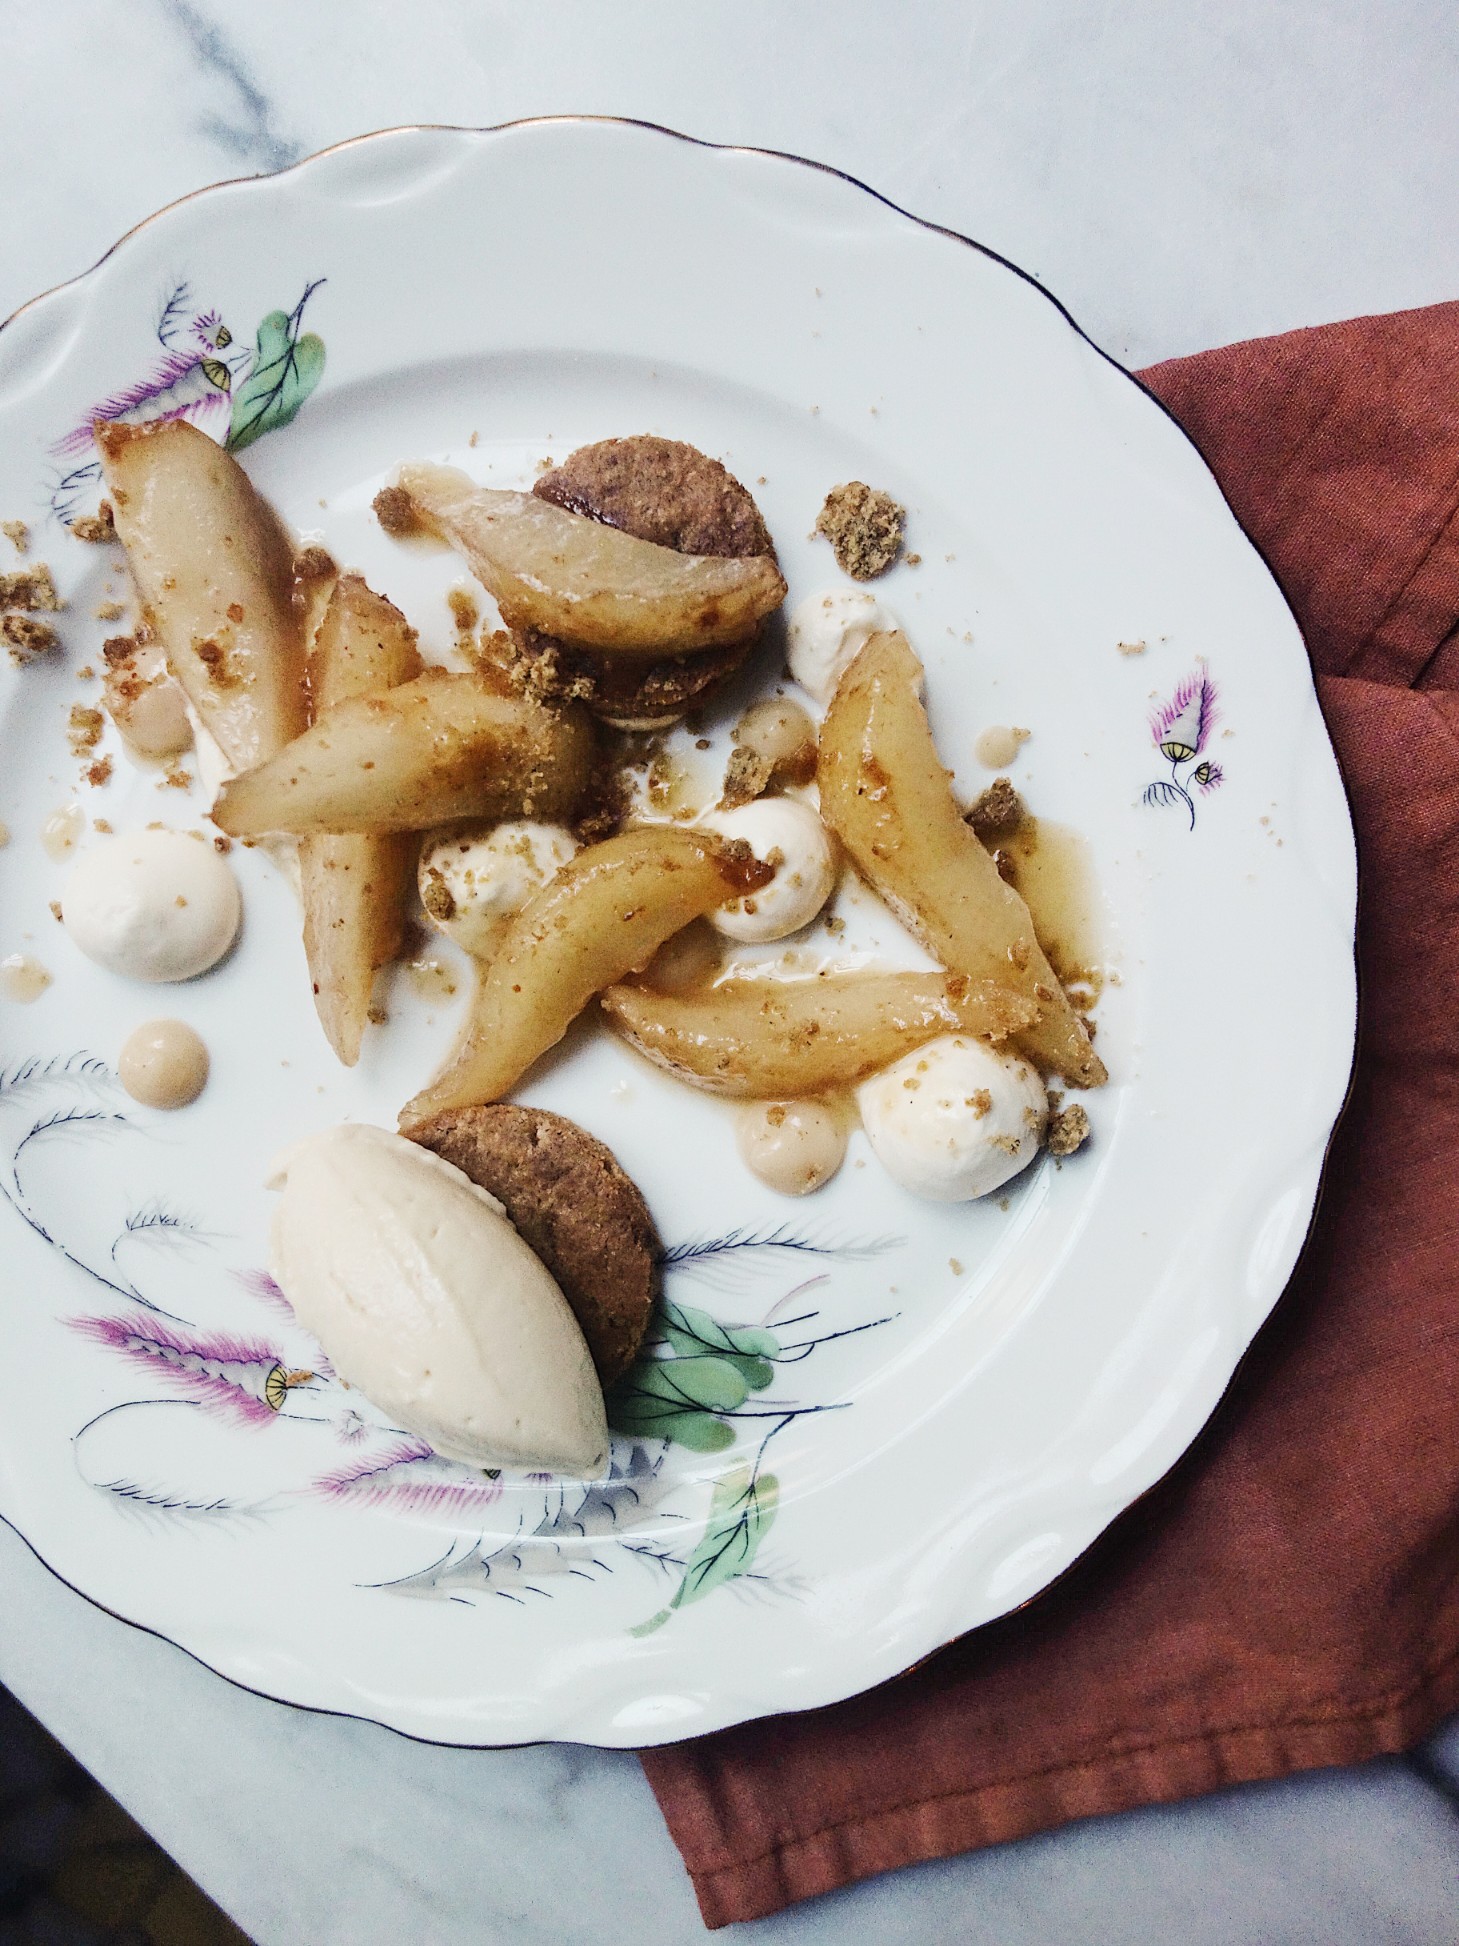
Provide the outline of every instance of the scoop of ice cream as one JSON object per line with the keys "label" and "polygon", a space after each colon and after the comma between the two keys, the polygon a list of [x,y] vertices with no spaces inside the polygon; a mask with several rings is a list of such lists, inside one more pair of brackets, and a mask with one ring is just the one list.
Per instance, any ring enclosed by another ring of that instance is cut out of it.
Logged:
{"label": "scoop of ice cream", "polygon": [[981,1042],[955,1035],[937,1038],[864,1082],[858,1090],[858,1105],[873,1151],[894,1180],[913,1193],[932,1200],[951,1202],[970,1200],[996,1191],[1027,1165],[1038,1151],[1048,1114],[1047,1094],[1037,1072],[1019,1057],[997,1052]]}
{"label": "scoop of ice cream", "polygon": [[455,834],[442,837],[422,850],[418,882],[424,906],[434,925],[470,953],[489,956],[503,925],[578,851],[577,841],[565,827],[533,821],[510,821],[481,834]]}
{"label": "scoop of ice cream", "polygon": [[704,817],[703,824],[723,837],[747,842],[757,859],[773,868],[774,878],[758,890],[711,913],[709,922],[726,937],[748,943],[762,943],[780,939],[811,923],[834,887],[838,859],[832,837],[813,810],[794,798],[762,798],[731,810],[714,812]]}
{"label": "scoop of ice cream", "polygon": [[872,594],[856,590],[835,589],[812,595],[796,607],[788,625],[788,664],[794,680],[821,704],[829,704],[843,673],[872,634],[899,629],[897,617]]}
{"label": "scoop of ice cream", "polygon": [[82,855],[62,887],[62,916],[67,933],[86,956],[115,974],[150,983],[185,981],[205,971],[225,955],[236,937],[241,917],[241,898],[233,873],[212,846],[174,830],[155,829],[113,838]]}
{"label": "scoop of ice cream", "polygon": [[469,1464],[537,1468],[593,1479],[606,1465],[608,1441],[604,1404],[586,1342],[563,1293],[494,1197],[437,1154],[380,1128],[348,1123],[305,1138],[287,1149],[270,1168],[268,1186],[283,1191],[272,1225],[270,1270],[304,1326],[317,1337],[338,1374],[405,1429],[417,1432],[442,1456]]}

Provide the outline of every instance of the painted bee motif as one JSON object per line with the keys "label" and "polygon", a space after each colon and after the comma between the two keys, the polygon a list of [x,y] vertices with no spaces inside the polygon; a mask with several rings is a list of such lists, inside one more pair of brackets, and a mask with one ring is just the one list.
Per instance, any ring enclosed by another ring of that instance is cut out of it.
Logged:
{"label": "painted bee motif", "polygon": [[93,423],[98,420],[137,424],[184,418],[217,435],[227,426],[235,371],[247,366],[248,352],[235,352],[231,363],[221,355],[233,344],[233,334],[215,310],[192,311],[189,288],[185,283],[177,286],[162,309],[156,332],[161,355],[145,377],[98,402],[52,449],[60,457],[78,456],[91,448]]}
{"label": "painted bee motif", "polygon": [[1142,801],[1148,806],[1183,806],[1188,814],[1190,828],[1194,829],[1196,806],[1188,786],[1193,783],[1204,795],[1217,788],[1225,777],[1220,765],[1203,759],[1183,780],[1180,769],[1202,755],[1217,719],[1217,689],[1202,660],[1193,674],[1182,681],[1168,700],[1161,701],[1151,717],[1151,739],[1172,770],[1169,779],[1160,779],[1145,788]]}

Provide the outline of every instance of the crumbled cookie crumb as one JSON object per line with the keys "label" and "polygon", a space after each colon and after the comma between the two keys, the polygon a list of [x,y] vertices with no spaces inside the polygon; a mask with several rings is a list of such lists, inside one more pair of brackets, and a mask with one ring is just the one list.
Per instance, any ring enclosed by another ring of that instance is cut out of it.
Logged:
{"label": "crumbled cookie crumb", "polygon": [[378,1004],[371,1004],[367,1010],[366,1020],[372,1025],[381,1026],[387,1023],[390,1017],[388,1010],[385,1006]]}
{"label": "crumbled cookie crumb", "polygon": [[63,911],[60,902],[54,900],[49,902],[49,908],[54,919],[59,923],[63,923]]}
{"label": "crumbled cookie crumb", "polygon": [[68,720],[68,738],[73,756],[82,757],[95,748],[103,735],[105,719],[101,710],[78,704],[71,707]]}
{"label": "crumbled cookie crumb", "polygon": [[54,628],[19,614],[6,614],[0,622],[0,635],[7,645],[11,662],[18,666],[24,666],[57,649],[61,641]]}
{"label": "crumbled cookie crumb", "polygon": [[770,781],[774,767],[772,762],[761,754],[744,747],[737,747],[731,751],[727,764],[720,802],[723,809],[733,809],[762,797]]}
{"label": "crumbled cookie crumb", "polygon": [[236,670],[229,664],[225,647],[214,639],[208,638],[194,644],[195,652],[208,671],[209,678],[216,688],[223,690],[239,687],[240,678]]}
{"label": "crumbled cookie crumb", "polygon": [[116,601],[107,601],[98,606],[94,613],[97,620],[104,622],[112,622],[122,619],[126,612],[124,604]]}
{"label": "crumbled cookie crumb", "polygon": [[62,607],[49,566],[41,562],[29,568],[0,575],[0,609],[58,612]]}
{"label": "crumbled cookie crumb", "polygon": [[540,702],[591,701],[598,691],[594,676],[572,662],[559,644],[533,633],[496,631],[484,645],[488,658],[504,668],[513,687],[522,694]]}
{"label": "crumbled cookie crumb", "polygon": [[1006,776],[1000,776],[974,801],[965,814],[965,820],[981,838],[1005,836],[1017,829],[1026,819],[1026,808],[1019,793]]}
{"label": "crumbled cookie crumb", "polygon": [[906,509],[886,494],[857,480],[834,487],[828,494],[815,522],[816,531],[830,540],[839,567],[856,580],[876,578],[891,566],[901,548]]}
{"label": "crumbled cookie crumb", "polygon": [[421,891],[422,905],[430,917],[440,923],[448,923],[456,915],[457,903],[441,871],[434,865],[428,869]]}
{"label": "crumbled cookie crumb", "polygon": [[919,552],[913,552],[908,554],[904,557],[906,566],[913,567],[921,566],[923,558]]}
{"label": "crumbled cookie crumb", "polygon": [[157,786],[158,789],[169,789],[186,790],[190,788],[193,780],[190,772],[179,766],[167,770]]}
{"label": "crumbled cookie crumb", "polygon": [[1146,652],[1147,643],[1142,639],[1135,641],[1120,641],[1117,645],[1118,652],[1121,656],[1130,657],[1141,655]]}
{"label": "crumbled cookie crumb", "polygon": [[17,552],[23,556],[29,549],[29,529],[26,523],[20,520],[0,521],[0,530],[11,543]]}
{"label": "crumbled cookie crumb", "polygon": [[91,786],[100,787],[106,784],[112,776],[114,767],[111,755],[104,755],[89,766],[83,774],[86,782]]}
{"label": "crumbled cookie crumb", "polygon": [[70,531],[77,539],[94,544],[106,544],[117,540],[112,504],[106,499],[102,499],[95,515],[82,516],[70,522]]}
{"label": "crumbled cookie crumb", "polygon": [[[338,564],[328,550],[319,544],[309,544],[295,556],[294,573],[296,580],[306,582],[327,580],[339,573]],[[242,620],[241,614],[233,619]]]}
{"label": "crumbled cookie crumb", "polygon": [[421,527],[412,498],[403,488],[386,486],[377,493],[372,503],[373,510],[382,529],[393,537],[404,537],[420,533]]}
{"label": "crumbled cookie crumb", "polygon": [[455,587],[448,591],[447,600],[457,631],[463,634],[470,634],[476,629],[480,616],[478,604],[470,592],[465,588]]}
{"label": "crumbled cookie crumb", "polygon": [[84,682],[95,679],[95,671],[92,665],[88,663],[81,666],[77,672],[77,679]]}
{"label": "crumbled cookie crumb", "polygon": [[583,845],[600,842],[616,834],[625,821],[632,802],[633,790],[624,764],[606,751],[596,761],[585,793],[572,822],[573,833]]}
{"label": "crumbled cookie crumb", "polygon": [[93,828],[98,832],[104,835],[112,835],[114,828],[106,818],[95,818],[93,822]]}
{"label": "crumbled cookie crumb", "polygon": [[213,837],[212,842],[214,850],[220,854],[226,855],[232,848],[232,841],[230,837],[224,834],[218,834]]}
{"label": "crumbled cookie crumb", "polygon": [[1091,1130],[1088,1114],[1082,1105],[1075,1103],[1061,1109],[1051,1117],[1046,1130],[1045,1145],[1051,1155],[1061,1158],[1072,1155],[1088,1140]]}

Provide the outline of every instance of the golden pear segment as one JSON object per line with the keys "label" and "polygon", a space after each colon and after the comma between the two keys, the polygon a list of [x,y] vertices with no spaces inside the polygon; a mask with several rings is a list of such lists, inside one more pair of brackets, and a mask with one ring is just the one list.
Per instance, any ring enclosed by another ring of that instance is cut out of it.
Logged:
{"label": "golden pear segment", "polygon": [[273,511],[256,491],[241,466],[208,436],[182,419],[144,426],[98,422],[94,431],[119,538],[125,547],[145,623],[161,643],[173,673],[232,768],[244,770],[272,756],[302,730],[306,721],[303,631],[294,599],[292,546]]}
{"label": "golden pear segment", "polygon": [[787,587],[772,556],[725,557],[682,554],[528,494],[480,487],[458,469],[415,463],[402,468],[398,482],[422,524],[456,547],[494,598],[508,627],[534,630],[602,655],[651,660],[744,642],[783,600]]}
{"label": "golden pear segment", "polygon": [[[410,834],[305,836],[298,843],[305,944],[317,1014],[334,1053],[346,1067],[357,1062],[377,970],[398,955],[404,931],[406,904],[412,886],[416,845]],[[357,576],[345,575],[336,581],[307,662],[307,689],[315,714],[353,697],[397,687],[422,673],[415,634],[398,610]]]}
{"label": "golden pear segment", "polygon": [[483,969],[463,1035],[445,1071],[403,1109],[400,1125],[405,1132],[444,1110],[501,1099],[520,1079],[533,1062],[555,1044],[597,993],[644,967],[663,942],[698,917],[749,889],[733,860],[713,836],[667,825],[632,828],[579,853],[513,918],[494,957]]}
{"label": "golden pear segment", "polygon": [[211,815],[222,830],[239,837],[278,831],[297,833],[418,831],[457,819],[560,818],[571,812],[586,783],[594,745],[591,724],[581,712],[552,710],[528,698],[502,695],[475,674],[430,670],[400,687],[346,698],[321,711],[313,725],[268,762],[225,783]]}
{"label": "golden pear segment", "polygon": [[943,769],[920,696],[923,666],[900,631],[872,635],[841,678],[821,730],[817,774],[823,819],[836,831],[861,874],[900,916],[930,953],[952,972],[1009,985],[1036,1005],[1037,1016],[1018,1036],[1019,1048],[1043,1070],[1084,1088],[1105,1082],[1106,1070],[1043,952],[1026,903],[1002,878],[987,850],[964,821]]}
{"label": "golden pear segment", "polygon": [[637,985],[616,985],[602,996],[607,1019],[643,1054],[690,1084],[727,1097],[788,1100],[810,1096],[857,1082],[939,1036],[959,1033],[982,1040],[1000,1041],[1032,1023],[1035,1005],[1003,986],[943,973],[857,973],[791,980],[730,980],[696,995],[668,995]]}

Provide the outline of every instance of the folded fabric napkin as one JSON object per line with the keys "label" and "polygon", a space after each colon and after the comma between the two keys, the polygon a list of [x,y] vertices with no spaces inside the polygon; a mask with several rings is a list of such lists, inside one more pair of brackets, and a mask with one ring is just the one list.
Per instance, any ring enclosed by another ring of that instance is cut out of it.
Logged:
{"label": "folded fabric napkin", "polygon": [[1303,628],[1353,809],[1360,853],[1360,1048],[1353,1093],[1332,1149],[1317,1224],[1292,1282],[1202,1438],[1158,1491],[1129,1512],[1061,1583],[1028,1609],[965,1638],[910,1675],[831,1709],[761,1721],[642,1757],[710,1927],[757,1916],[867,1876],[1087,1817],[1405,1748],[1459,1704],[1459,631],[1459,303],[1282,335],[1160,365],[1141,377],[1192,436],[1287,593]]}

